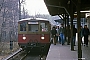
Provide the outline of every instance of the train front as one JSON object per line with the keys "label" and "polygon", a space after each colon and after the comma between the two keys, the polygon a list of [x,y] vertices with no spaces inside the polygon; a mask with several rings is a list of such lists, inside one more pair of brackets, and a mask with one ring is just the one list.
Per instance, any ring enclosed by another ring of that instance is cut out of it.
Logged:
{"label": "train front", "polygon": [[49,21],[40,20],[36,20],[32,19],[34,20],[29,20],[19,21],[18,24],[18,43],[21,48],[30,49],[36,48],[37,49],[41,49],[46,47],[50,45],[50,25]]}

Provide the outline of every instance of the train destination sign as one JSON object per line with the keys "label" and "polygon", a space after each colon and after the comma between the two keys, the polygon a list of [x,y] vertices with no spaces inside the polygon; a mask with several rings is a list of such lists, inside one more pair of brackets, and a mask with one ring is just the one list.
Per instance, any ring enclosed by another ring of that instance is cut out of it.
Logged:
{"label": "train destination sign", "polygon": [[28,22],[28,24],[38,24],[38,22]]}

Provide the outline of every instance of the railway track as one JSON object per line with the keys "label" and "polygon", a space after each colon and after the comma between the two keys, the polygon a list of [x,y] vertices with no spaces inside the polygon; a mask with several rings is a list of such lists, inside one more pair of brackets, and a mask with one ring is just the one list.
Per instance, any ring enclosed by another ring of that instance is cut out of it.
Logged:
{"label": "railway track", "polygon": [[31,56],[29,55],[27,56],[23,59],[21,60],[41,60],[41,57],[39,56]]}
{"label": "railway track", "polygon": [[2,60],[45,60],[46,56],[45,58],[45,55],[42,55],[29,52],[31,51],[26,52],[28,51],[22,51],[24,50],[20,49],[19,50],[11,55],[4,59]]}
{"label": "railway track", "polygon": [[[22,56],[21,54],[17,60],[45,60],[45,56],[42,56],[38,54],[34,54],[33,52],[33,55],[30,51],[26,53],[23,53]],[[23,56],[23,54],[24,54],[24,55]],[[20,57],[21,57],[21,58],[20,59]],[[16,59],[15,58],[15,60],[16,60]]]}

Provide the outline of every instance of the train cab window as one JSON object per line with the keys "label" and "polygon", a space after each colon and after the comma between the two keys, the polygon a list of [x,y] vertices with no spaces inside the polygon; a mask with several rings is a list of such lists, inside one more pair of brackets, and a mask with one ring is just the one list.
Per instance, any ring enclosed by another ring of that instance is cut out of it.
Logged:
{"label": "train cab window", "polygon": [[49,31],[48,30],[48,24],[43,22],[40,24],[40,31],[45,32]]}
{"label": "train cab window", "polygon": [[24,23],[20,23],[20,31],[26,31],[26,22],[22,22]]}
{"label": "train cab window", "polygon": [[31,21],[29,22],[28,23],[28,31],[33,32],[38,32],[39,28],[38,29],[39,25],[37,21]]}
{"label": "train cab window", "polygon": [[28,27],[28,31],[33,32],[37,32],[38,31],[38,27],[39,25],[38,24],[34,24],[34,25],[29,24]]}

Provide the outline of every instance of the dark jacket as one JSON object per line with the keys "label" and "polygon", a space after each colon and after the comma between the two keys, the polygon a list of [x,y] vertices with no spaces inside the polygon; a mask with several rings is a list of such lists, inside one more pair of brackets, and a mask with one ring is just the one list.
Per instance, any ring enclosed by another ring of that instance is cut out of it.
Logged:
{"label": "dark jacket", "polygon": [[71,37],[71,29],[69,28],[70,29],[66,29],[66,35],[67,37]]}
{"label": "dark jacket", "polygon": [[89,35],[89,29],[88,28],[84,28],[82,32],[83,36],[88,35]]}
{"label": "dark jacket", "polygon": [[83,28],[81,28],[80,35],[81,33],[81,37],[83,37]]}
{"label": "dark jacket", "polygon": [[61,33],[65,34],[65,28],[63,27],[62,29],[60,26],[59,31],[59,35]]}
{"label": "dark jacket", "polygon": [[52,37],[55,36],[56,36],[57,32],[57,30],[56,29],[52,29],[51,31]]}
{"label": "dark jacket", "polygon": [[73,28],[73,36],[76,36],[77,30],[76,28]]}

